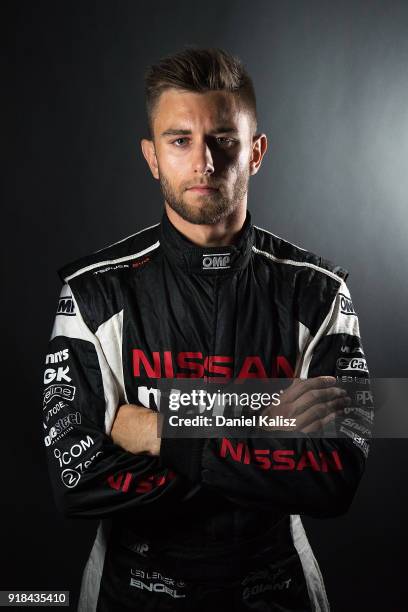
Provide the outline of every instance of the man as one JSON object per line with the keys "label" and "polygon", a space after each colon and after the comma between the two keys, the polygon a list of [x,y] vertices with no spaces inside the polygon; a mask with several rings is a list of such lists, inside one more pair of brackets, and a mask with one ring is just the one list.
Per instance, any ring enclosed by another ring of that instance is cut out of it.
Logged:
{"label": "man", "polygon": [[[151,67],[145,79],[150,136],[141,142],[143,154],[155,179],[160,181],[165,207],[161,222],[63,268],[59,274],[64,281],[45,365],[44,416],[45,440],[56,501],[67,516],[101,518],[95,543],[84,572],[79,608],[84,611],[171,610],[329,610],[321,575],[300,521],[299,512],[318,517],[337,516],[348,509],[363,471],[368,449],[366,441],[353,431],[353,418],[343,430],[347,437],[315,437],[337,421],[350,400],[335,383],[341,375],[368,377],[357,322],[345,281],[346,271],[253,225],[247,206],[249,177],[258,173],[267,147],[266,135],[257,133],[256,102],[251,80],[239,60],[218,49],[187,49]],[[158,437],[158,380],[190,378],[210,380],[297,378],[282,395],[280,412],[297,418],[297,435],[219,439]]]}

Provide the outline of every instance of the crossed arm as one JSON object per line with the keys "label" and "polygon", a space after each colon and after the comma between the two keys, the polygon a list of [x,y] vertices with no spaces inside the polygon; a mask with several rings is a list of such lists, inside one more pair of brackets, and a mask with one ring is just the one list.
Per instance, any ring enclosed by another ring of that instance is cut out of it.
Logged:
{"label": "crossed arm", "polygon": [[[296,417],[298,430],[304,433],[309,433],[317,431],[336,416],[349,402],[345,391],[335,386],[336,378],[328,376],[322,376],[305,380],[296,379],[281,397],[280,405],[267,410],[268,415],[273,416],[278,414],[287,417]],[[161,439],[157,436],[157,413],[147,408],[133,404],[124,404],[118,409],[111,433],[112,440],[124,449],[135,454],[146,452],[153,456],[160,456]]]}
{"label": "crossed arm", "polygon": [[157,413],[147,408],[133,404],[125,404],[119,407],[111,432],[111,436],[114,442],[129,452],[136,454],[146,452],[150,455],[155,456],[159,456],[160,452],[161,439],[157,437]]}

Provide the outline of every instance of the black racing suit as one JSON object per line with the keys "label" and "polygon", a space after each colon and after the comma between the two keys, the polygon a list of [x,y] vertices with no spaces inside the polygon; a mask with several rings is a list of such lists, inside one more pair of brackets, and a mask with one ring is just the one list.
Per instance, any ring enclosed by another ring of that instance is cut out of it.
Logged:
{"label": "black racing suit", "polygon": [[[291,438],[250,438],[241,441],[252,459],[261,448],[262,463],[239,456],[236,439],[162,439],[160,457],[129,453],[114,443],[109,435],[118,405],[131,402],[157,410],[157,380],[165,378],[278,378],[355,375],[368,376],[359,335],[359,325],[345,281],[346,271],[252,224],[250,212],[235,245],[200,248],[188,240],[171,224],[165,212],[159,223],[59,270],[63,284],[45,365],[43,415],[49,469],[57,504],[67,517],[100,518],[96,539],[84,572],[79,607],[80,611],[163,610],[268,610],[329,610],[322,578],[298,516],[301,512],[316,517],[331,517],[347,512],[363,472],[369,445],[349,429],[350,437],[319,438],[307,435]],[[315,458],[335,452],[341,466],[319,468]],[[281,450],[287,451],[284,466],[279,460]]]}

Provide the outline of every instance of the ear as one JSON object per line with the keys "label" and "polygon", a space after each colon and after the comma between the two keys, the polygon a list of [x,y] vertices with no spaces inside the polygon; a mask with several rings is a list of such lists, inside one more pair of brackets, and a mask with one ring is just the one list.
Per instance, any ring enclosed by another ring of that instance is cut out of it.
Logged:
{"label": "ear", "polygon": [[155,179],[159,179],[158,165],[157,160],[154,143],[152,140],[147,139],[143,138],[145,139],[141,139],[141,146],[142,152],[148,164],[152,174]]}
{"label": "ear", "polygon": [[255,175],[258,171],[260,167],[265,153],[267,149],[267,138],[265,134],[254,135],[252,142],[252,153],[249,164],[250,168],[250,175]]}

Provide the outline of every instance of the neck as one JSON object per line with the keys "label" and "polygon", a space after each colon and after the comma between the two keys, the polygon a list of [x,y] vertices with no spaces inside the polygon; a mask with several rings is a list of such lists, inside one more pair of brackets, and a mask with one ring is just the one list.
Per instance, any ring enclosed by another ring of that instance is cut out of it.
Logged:
{"label": "neck", "polygon": [[204,224],[194,224],[189,222],[184,219],[177,213],[165,202],[165,208],[168,218],[178,231],[195,244],[201,247],[220,246],[233,245],[246,219],[246,204],[244,203],[232,212],[229,216],[215,224],[208,225]]}

